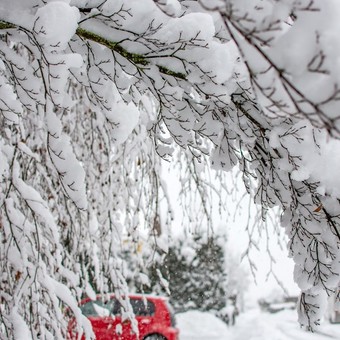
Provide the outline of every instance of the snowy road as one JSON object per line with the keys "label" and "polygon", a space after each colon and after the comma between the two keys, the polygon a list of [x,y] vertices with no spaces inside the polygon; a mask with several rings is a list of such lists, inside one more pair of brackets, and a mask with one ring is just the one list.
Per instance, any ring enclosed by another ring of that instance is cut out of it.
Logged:
{"label": "snowy road", "polygon": [[304,331],[298,326],[296,312],[289,310],[273,314],[266,313],[255,309],[242,314],[238,317],[236,325],[228,328],[224,323],[210,314],[193,311],[177,315],[178,324],[181,333],[180,340],[325,340],[340,339],[340,325],[332,325],[328,323],[324,323],[316,333],[310,333]]}

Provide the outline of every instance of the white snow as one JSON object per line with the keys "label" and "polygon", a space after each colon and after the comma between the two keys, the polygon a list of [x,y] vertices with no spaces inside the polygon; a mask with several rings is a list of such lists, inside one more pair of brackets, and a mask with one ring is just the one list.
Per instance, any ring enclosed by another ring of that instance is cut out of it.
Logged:
{"label": "white snow", "polygon": [[85,184],[85,172],[82,166],[78,161],[72,147],[70,138],[62,132],[62,128],[60,120],[52,110],[47,112],[47,125],[49,132],[49,153],[54,166],[58,170],[63,187],[67,194],[77,206],[80,209],[87,209],[87,200]]}
{"label": "white snow", "polygon": [[[215,29],[214,24],[212,17],[208,14],[202,13],[191,13],[186,15],[179,18],[173,18],[157,32],[155,36],[160,39],[170,44],[171,43],[176,42],[180,40],[200,39],[205,40],[211,40],[215,33]],[[190,30],[185,28],[190,27]],[[199,33],[197,37],[197,32]]]}
{"label": "white snow", "polygon": [[71,7],[66,2],[60,1],[53,1],[38,9],[36,15],[36,19],[34,25],[34,30],[37,34],[37,38],[42,45],[50,52],[64,50],[66,47],[69,41],[75,33],[78,26],[78,22],[80,18],[79,10],[75,7]]}
{"label": "white snow", "polygon": [[133,130],[136,126],[139,120],[139,111],[136,106],[132,103],[126,104],[122,101],[120,101],[115,104],[115,110],[106,113],[106,116],[111,123],[112,121],[115,125],[113,136],[116,142],[120,144],[125,142]]}
{"label": "white snow", "polygon": [[11,314],[11,320],[13,324],[15,339],[20,340],[27,340],[32,339],[32,337],[29,328],[26,323],[18,312],[14,309]]}
{"label": "white snow", "polygon": [[320,328],[313,333],[301,329],[297,321],[297,312],[294,310],[286,310],[273,314],[267,312],[263,312],[258,309],[252,309],[244,313],[241,313],[236,319],[236,325],[229,327],[219,319],[212,314],[196,311],[191,311],[177,315],[178,328],[180,329],[180,340],[308,340],[321,340],[340,339],[340,324],[331,324],[325,321],[321,324]]}
{"label": "white snow", "polygon": [[[340,164],[339,158],[334,157],[334,150],[338,150],[340,146],[339,140],[330,138],[329,134],[326,131],[314,130],[309,122],[303,120],[293,127],[302,134],[298,141],[293,134],[285,134],[283,127],[275,127],[270,133],[270,142],[272,147],[279,148],[283,146],[290,151],[292,155],[299,155],[301,161],[297,162],[300,168],[291,171],[291,175],[292,179],[299,181],[310,179],[319,183],[319,193],[322,194],[326,193],[332,196],[336,196],[340,194],[340,177],[337,175]],[[287,162],[281,161],[280,164],[283,168],[287,167]],[[316,142],[314,146],[314,139]]]}

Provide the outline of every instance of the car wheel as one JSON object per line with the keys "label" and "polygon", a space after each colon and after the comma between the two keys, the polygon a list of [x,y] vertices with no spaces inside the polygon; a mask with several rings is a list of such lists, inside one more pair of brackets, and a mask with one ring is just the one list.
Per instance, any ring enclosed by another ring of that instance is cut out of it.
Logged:
{"label": "car wheel", "polygon": [[167,340],[166,338],[159,334],[154,334],[146,336],[143,340]]}

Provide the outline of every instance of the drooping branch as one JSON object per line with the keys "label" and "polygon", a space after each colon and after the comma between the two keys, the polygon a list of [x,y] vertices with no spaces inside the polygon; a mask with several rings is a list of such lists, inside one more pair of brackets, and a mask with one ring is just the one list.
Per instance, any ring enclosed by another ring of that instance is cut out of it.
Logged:
{"label": "drooping branch", "polygon": [[[130,52],[125,49],[118,43],[105,38],[93,32],[86,30],[82,28],[78,28],[76,32],[77,35],[85,39],[93,41],[106,47],[113,51],[118,53],[136,65],[143,66],[147,66],[151,64],[147,57],[140,54]],[[160,72],[164,74],[172,77],[179,78],[184,80],[186,79],[186,75],[182,73],[170,70],[163,66],[157,65]]]}
{"label": "drooping branch", "polygon": [[[151,64],[147,57],[140,54],[130,52],[125,49],[118,43],[105,38],[95,33],[80,27],[75,31],[78,36],[87,40],[90,40],[108,48],[113,51],[119,54],[136,65],[141,66],[147,66]],[[173,71],[163,66],[157,65],[160,72],[168,76],[169,76],[185,80],[186,79],[186,75],[182,73]],[[0,21],[0,30],[13,29],[18,28],[17,26],[9,22],[4,21]]]}
{"label": "drooping branch", "polygon": [[10,29],[17,28],[17,26],[11,23],[4,21],[0,21],[0,29],[2,30],[6,29]]}

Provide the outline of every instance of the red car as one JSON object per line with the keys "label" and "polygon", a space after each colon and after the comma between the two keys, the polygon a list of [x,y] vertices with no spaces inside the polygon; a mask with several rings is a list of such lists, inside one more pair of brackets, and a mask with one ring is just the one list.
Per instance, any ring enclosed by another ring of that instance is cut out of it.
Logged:
{"label": "red car", "polygon": [[[146,295],[129,295],[129,300],[133,310],[138,325],[139,337],[134,333],[130,321],[122,316],[125,310],[113,294],[107,299],[102,299],[102,296],[97,296],[97,300],[92,300],[88,298],[81,301],[80,308],[85,316],[90,320],[96,339],[101,340],[178,340],[179,331],[175,326],[175,320],[172,308],[169,304],[166,298]],[[71,339],[77,339],[77,334],[71,331],[74,325],[74,320],[70,325],[69,335]]]}

